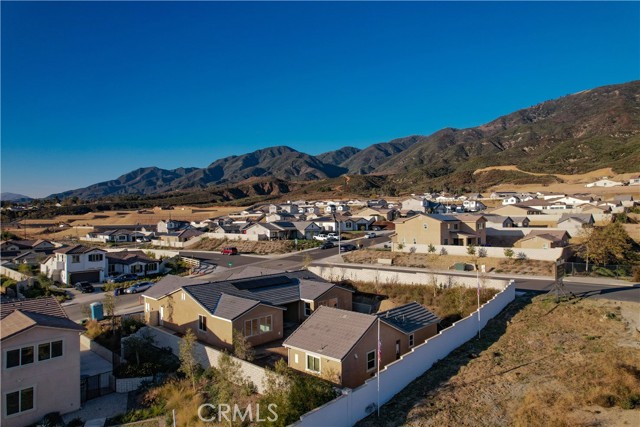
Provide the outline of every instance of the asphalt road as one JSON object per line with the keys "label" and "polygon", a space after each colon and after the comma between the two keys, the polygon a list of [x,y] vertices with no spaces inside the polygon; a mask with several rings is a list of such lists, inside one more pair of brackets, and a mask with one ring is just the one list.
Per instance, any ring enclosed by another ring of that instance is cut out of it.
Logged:
{"label": "asphalt road", "polygon": [[[572,293],[576,296],[582,298],[600,298],[621,301],[640,302],[640,283],[633,286],[620,286],[603,283],[599,284],[581,282],[580,279],[565,278],[564,283],[564,287],[567,293]],[[553,289],[553,280],[534,280],[522,278],[515,279],[516,289],[522,291],[531,291],[541,293],[547,293]]]}
{"label": "asphalt road", "polygon": [[[62,304],[63,307],[69,318],[75,321],[79,321],[87,317],[82,312],[85,305],[87,306],[93,302],[102,302],[105,294],[99,287],[96,287],[96,292],[83,294],[75,290],[68,290],[75,298]],[[140,298],[141,294],[124,294],[116,297],[116,305],[115,310],[116,314],[121,314],[138,311],[142,311],[143,307]]]}

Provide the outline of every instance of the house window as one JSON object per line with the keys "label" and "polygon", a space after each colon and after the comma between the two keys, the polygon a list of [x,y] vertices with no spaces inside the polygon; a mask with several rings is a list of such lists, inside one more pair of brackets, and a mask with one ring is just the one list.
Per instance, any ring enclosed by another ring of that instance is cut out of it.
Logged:
{"label": "house window", "polygon": [[272,315],[262,317],[245,321],[245,336],[249,337],[267,333],[272,331]]}
{"label": "house window", "polygon": [[150,305],[149,303],[145,303],[145,312],[149,312],[150,310]]}
{"label": "house window", "polygon": [[307,355],[307,364],[306,369],[313,372],[320,373],[320,359],[317,357],[311,355]]}
{"label": "house window", "polygon": [[114,264],[110,264],[109,263],[108,270],[110,274],[115,272],[116,270],[116,265]]}
{"label": "house window", "polygon": [[145,270],[146,272],[153,271],[157,270],[157,263],[151,263],[146,265],[145,266]]}
{"label": "house window", "polygon": [[52,358],[61,357],[63,353],[62,344],[63,346],[62,340],[58,341],[40,344],[38,346],[38,361],[42,361],[47,360]]}
{"label": "house window", "polygon": [[132,265],[130,268],[131,273],[137,274],[138,273],[142,273],[143,271],[143,265],[139,264],[134,264],[136,265]]}
{"label": "house window", "polygon": [[28,347],[23,347],[15,350],[11,350],[7,351],[7,368],[12,368],[18,366],[27,365],[33,362],[33,346]]}
{"label": "house window", "polygon": [[34,391],[32,387],[17,391],[6,394],[6,399],[5,403],[6,411],[6,416],[28,411],[34,408]]}
{"label": "house window", "polygon": [[80,256],[78,255],[72,255],[71,260],[72,263],[80,263]]}
{"label": "house window", "polygon": [[376,354],[375,350],[373,350],[367,353],[367,362],[366,360],[367,366],[367,371],[370,371],[376,368]]}
{"label": "house window", "polygon": [[448,245],[448,239],[444,239],[444,245]]}
{"label": "house window", "polygon": [[304,305],[304,314],[306,317],[310,316],[312,311],[311,308],[311,303],[307,302],[305,302]]}
{"label": "house window", "polygon": [[479,230],[482,230],[484,227],[484,223],[480,222],[479,222],[477,226],[478,231]]}
{"label": "house window", "polygon": [[297,364],[299,363],[298,355],[296,352],[294,355],[294,363]]}
{"label": "house window", "polygon": [[206,317],[201,315],[199,315],[198,318],[198,329],[201,331],[205,332],[207,329],[206,321]]}
{"label": "house window", "polygon": [[102,261],[103,259],[103,254],[90,254],[88,257],[89,261],[91,262],[95,262]]}
{"label": "house window", "polygon": [[409,347],[413,347],[414,345],[414,334],[410,334],[412,335],[409,335]]}
{"label": "house window", "polygon": [[184,301],[186,300],[186,295],[183,291],[181,294],[181,300]]}

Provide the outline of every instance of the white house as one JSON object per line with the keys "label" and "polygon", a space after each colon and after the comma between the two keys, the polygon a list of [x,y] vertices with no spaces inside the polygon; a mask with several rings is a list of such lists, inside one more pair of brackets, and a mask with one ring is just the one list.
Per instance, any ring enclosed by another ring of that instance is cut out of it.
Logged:
{"label": "white house", "polygon": [[107,260],[105,255],[106,251],[96,248],[91,248],[81,245],[63,247],[55,250],[51,256],[50,256],[41,264],[40,269],[42,273],[56,281],[66,284],[72,285],[80,281],[99,282],[103,282],[105,278],[105,274],[107,270]]}
{"label": "white house", "polygon": [[607,179],[602,179],[591,183],[587,184],[584,186],[589,188],[594,187],[608,187],[621,186],[624,184],[621,182],[615,181]]}
{"label": "white house", "polygon": [[633,186],[640,185],[640,174],[639,176],[635,176],[631,178],[630,177],[629,184],[631,186]]}
{"label": "white house", "polygon": [[463,201],[463,206],[466,212],[477,212],[486,209],[486,205],[484,205],[481,201],[477,200],[467,200]]}
{"label": "white house", "polygon": [[517,196],[513,195],[508,197],[507,197],[502,200],[502,205],[511,205],[516,204],[521,202],[521,199]]}

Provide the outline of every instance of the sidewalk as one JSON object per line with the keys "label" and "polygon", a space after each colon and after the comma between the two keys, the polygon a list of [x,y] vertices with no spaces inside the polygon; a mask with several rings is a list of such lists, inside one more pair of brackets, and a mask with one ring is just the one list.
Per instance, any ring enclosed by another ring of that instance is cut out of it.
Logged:
{"label": "sidewalk", "polygon": [[[447,275],[458,276],[476,277],[476,271],[458,271],[396,266],[391,266],[379,264],[361,264],[347,263],[343,262],[341,255],[334,255],[314,262],[310,265],[320,266],[329,264],[333,266],[337,266],[366,269],[412,272],[430,272]],[[592,284],[596,285],[621,286],[635,287],[640,285],[632,282],[604,277],[596,277],[566,276],[563,282]],[[518,275],[516,274],[501,274],[489,272],[482,274],[486,277],[499,279],[528,280],[547,280],[551,281],[555,278],[551,276]]]}

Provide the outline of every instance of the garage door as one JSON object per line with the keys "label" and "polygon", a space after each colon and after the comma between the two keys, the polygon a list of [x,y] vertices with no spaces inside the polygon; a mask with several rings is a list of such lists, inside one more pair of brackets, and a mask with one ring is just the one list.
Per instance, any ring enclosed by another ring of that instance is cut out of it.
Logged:
{"label": "garage door", "polygon": [[70,278],[72,286],[78,282],[85,281],[93,283],[100,281],[100,271],[91,271],[89,272],[83,272],[71,273]]}

